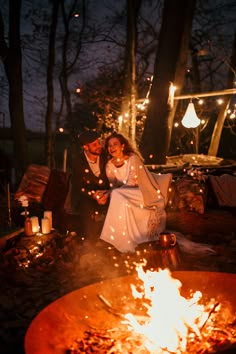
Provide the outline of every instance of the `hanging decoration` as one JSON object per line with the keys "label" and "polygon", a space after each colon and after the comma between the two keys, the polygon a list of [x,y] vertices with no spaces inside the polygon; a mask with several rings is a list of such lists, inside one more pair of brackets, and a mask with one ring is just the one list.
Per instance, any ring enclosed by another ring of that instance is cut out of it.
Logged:
{"label": "hanging decoration", "polygon": [[183,118],[181,122],[182,122],[183,126],[187,128],[195,128],[199,126],[201,121],[200,120],[197,116],[194,105],[190,100],[190,104],[189,102],[187,109]]}

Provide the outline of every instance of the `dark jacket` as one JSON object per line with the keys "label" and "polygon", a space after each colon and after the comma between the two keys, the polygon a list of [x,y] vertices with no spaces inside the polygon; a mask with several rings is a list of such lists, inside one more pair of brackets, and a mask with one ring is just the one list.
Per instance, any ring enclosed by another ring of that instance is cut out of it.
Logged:
{"label": "dark jacket", "polygon": [[105,167],[107,160],[105,154],[100,154],[100,170],[101,172],[99,177],[95,176],[90,168],[89,164],[83,152],[81,152],[72,162],[72,175],[71,179],[72,193],[71,204],[72,202],[72,210],[79,213],[81,215],[85,215],[93,213],[98,210],[99,212],[105,208],[99,205],[92,197],[92,192],[98,190],[102,190],[109,189],[109,183],[105,171]]}

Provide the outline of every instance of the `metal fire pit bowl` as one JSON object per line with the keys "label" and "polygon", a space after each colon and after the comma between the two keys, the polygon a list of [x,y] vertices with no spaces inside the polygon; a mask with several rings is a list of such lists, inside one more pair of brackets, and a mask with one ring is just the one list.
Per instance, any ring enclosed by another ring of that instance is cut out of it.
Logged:
{"label": "metal fire pit bowl", "polygon": [[[132,275],[108,280],[87,286],[72,292],[62,297],[50,304],[39,313],[31,323],[25,335],[25,354],[65,354],[67,348],[68,350],[77,338],[83,338],[85,329],[101,329],[121,328],[121,318],[113,313],[119,313],[122,314],[129,312],[135,313],[135,307],[130,285],[137,284],[138,280],[136,275]],[[214,298],[218,301],[223,302],[227,301],[228,306],[232,309],[234,314],[236,310],[236,274],[212,272],[190,271],[176,271],[171,273],[173,277],[178,279],[182,282],[181,294],[186,297],[192,288],[193,291],[200,290],[203,294],[203,299]],[[113,314],[108,307],[99,297],[101,294],[112,306]]]}

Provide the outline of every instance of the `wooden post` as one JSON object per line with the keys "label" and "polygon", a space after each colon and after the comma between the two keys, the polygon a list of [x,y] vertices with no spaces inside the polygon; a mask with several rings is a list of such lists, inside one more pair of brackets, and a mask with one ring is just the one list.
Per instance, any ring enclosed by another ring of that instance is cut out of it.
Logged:
{"label": "wooden post", "polygon": [[11,202],[10,187],[10,183],[8,183],[7,186],[7,195],[8,211],[8,223],[10,227],[12,226],[11,211]]}
{"label": "wooden post", "polygon": [[66,172],[67,168],[67,149],[64,149],[63,162],[63,172]]}

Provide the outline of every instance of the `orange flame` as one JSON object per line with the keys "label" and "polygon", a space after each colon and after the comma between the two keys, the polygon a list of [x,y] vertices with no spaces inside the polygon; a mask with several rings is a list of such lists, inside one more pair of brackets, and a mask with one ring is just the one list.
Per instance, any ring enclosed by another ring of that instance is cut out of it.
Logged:
{"label": "orange flame", "polygon": [[135,285],[131,285],[134,298],[145,300],[144,305],[147,309],[147,314],[144,321],[138,320],[135,315],[129,313],[125,315],[126,321],[123,323],[127,324],[129,329],[144,337],[144,345],[149,352],[157,354],[162,353],[167,353],[172,352],[176,354],[183,353],[186,349],[187,343],[189,338],[193,339],[197,337],[201,337],[200,329],[208,319],[209,315],[209,311],[200,302],[202,298],[201,292],[197,291],[187,299],[180,294],[180,290],[182,285],[178,279],[172,278],[170,271],[168,269],[156,271],[144,271],[141,265],[137,269],[138,275],[143,284],[140,291]]}

